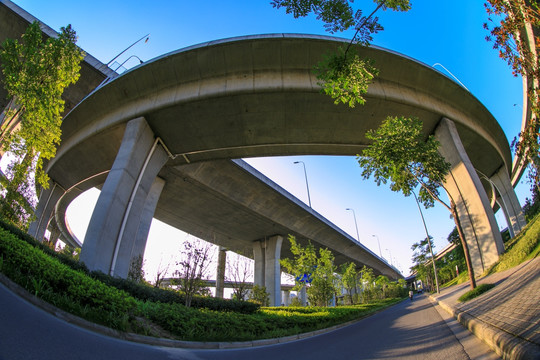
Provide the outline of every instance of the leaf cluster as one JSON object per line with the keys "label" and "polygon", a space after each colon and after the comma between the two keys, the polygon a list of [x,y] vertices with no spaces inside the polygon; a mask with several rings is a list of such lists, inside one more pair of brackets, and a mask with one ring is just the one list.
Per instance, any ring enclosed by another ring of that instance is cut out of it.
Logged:
{"label": "leaf cluster", "polygon": [[374,66],[372,61],[368,59],[362,59],[356,54],[346,54],[346,49],[340,47],[337,51],[326,55],[317,65],[314,69],[323,93],[332,97],[335,104],[344,103],[353,109],[357,103],[361,105],[365,104],[365,98],[362,96],[367,93],[369,84],[371,84],[374,78],[380,72]]}
{"label": "leaf cluster", "polygon": [[418,118],[396,117],[387,117],[378,129],[368,131],[365,136],[373,142],[356,158],[362,168],[362,175],[365,180],[372,176],[377,185],[385,184],[390,180],[390,190],[400,192],[407,196],[420,184],[419,199],[426,207],[434,206],[434,199],[444,204],[440,198],[439,187],[443,185],[446,176],[450,170],[450,165],[438,151],[439,143],[432,134],[425,139],[422,130],[422,123]]}
{"label": "leaf cluster", "polygon": [[[305,17],[312,13],[316,16],[317,20],[324,22],[325,30],[331,33],[341,32],[353,27],[356,29],[365,28],[364,35],[359,38],[361,42],[370,41],[372,33],[382,30],[382,26],[378,22],[378,18],[372,18],[372,15],[367,17],[363,16],[361,9],[355,10],[352,5],[354,0],[272,0],[271,5],[275,8],[285,8],[286,14],[293,14],[294,18]],[[410,9],[410,0],[375,0],[374,2],[378,5],[377,9],[381,8],[384,10],[389,9],[397,11],[406,11]]]}

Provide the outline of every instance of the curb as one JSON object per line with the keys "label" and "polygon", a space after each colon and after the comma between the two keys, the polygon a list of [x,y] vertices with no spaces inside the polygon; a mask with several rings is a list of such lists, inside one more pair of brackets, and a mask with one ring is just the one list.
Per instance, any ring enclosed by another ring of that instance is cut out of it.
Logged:
{"label": "curb", "polygon": [[469,314],[430,295],[431,299],[438,304],[466,328],[491,348],[495,352],[504,359],[519,360],[535,360],[540,359],[540,346],[518,337],[484,322]]}
{"label": "curb", "polygon": [[[0,272],[0,284],[2,284],[18,296],[35,306],[52,315],[68,323],[96,333],[132,342],[154,346],[159,346],[175,348],[196,349],[232,349],[247,348],[279,344],[300,340],[327,333],[353,324],[367,317],[375,314],[388,308],[380,309],[363,317],[327,328],[299,334],[279,338],[255,340],[240,342],[201,342],[177,340],[147,336],[115,330],[102,325],[96,324],[55,307],[55,306],[37,297]],[[398,302],[390,306],[398,304]]]}

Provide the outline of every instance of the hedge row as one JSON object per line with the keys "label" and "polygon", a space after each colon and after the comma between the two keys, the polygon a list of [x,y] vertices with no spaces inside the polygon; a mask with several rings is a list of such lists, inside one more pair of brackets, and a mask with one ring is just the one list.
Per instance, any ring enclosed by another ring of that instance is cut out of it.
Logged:
{"label": "hedge row", "polygon": [[[140,300],[153,302],[185,304],[185,298],[183,294],[173,290],[157,288],[127,280],[109,276],[100,272],[92,272],[90,275],[94,278],[106,284],[125,291]],[[191,307],[196,308],[203,308],[218,311],[223,311],[236,312],[246,314],[250,314],[254,313],[260,308],[259,304],[243,301],[216,298],[212,297],[194,296],[191,303]]]}
{"label": "hedge row", "polygon": [[51,258],[38,249],[22,241],[18,237],[4,229],[0,229],[0,271],[33,294],[65,310],[92,321],[122,330],[126,329],[129,318],[136,314],[138,305],[134,298],[125,292],[108,286]]}
{"label": "hedge row", "polygon": [[[10,224],[0,221],[0,227],[16,235],[19,239],[23,240],[34,247],[38,248],[48,255],[68,266],[72,269],[83,273],[103,283],[126,292],[136,299],[143,301],[150,301],[166,303],[176,303],[185,304],[185,298],[183,294],[171,290],[155,288],[144,284],[140,284],[129,280],[112,277],[101,272],[97,271],[90,272],[84,263],[77,261],[70,257],[53,250],[46,245],[37,241],[31,236]],[[205,308],[218,311],[229,311],[250,314],[255,312],[259,309],[260,305],[254,303],[243,301],[224,299],[209,297],[196,296],[192,299],[191,306],[195,308]]]}

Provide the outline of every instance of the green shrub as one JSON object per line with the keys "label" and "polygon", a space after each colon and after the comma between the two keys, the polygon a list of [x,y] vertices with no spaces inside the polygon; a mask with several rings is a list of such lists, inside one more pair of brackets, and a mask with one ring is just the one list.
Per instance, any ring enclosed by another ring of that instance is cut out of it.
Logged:
{"label": "green shrub", "polygon": [[470,300],[478,296],[491,289],[496,285],[493,284],[481,284],[474,289],[469,291],[465,293],[461,296],[458,299],[459,302],[465,302]]}
{"label": "green shrub", "polygon": [[85,275],[83,272],[75,271],[68,266],[48,256],[40,250],[22,241],[14,235],[3,229],[0,229],[0,255],[3,259],[2,272],[14,281],[35,295],[65,310],[88,319],[114,328],[118,328],[125,325],[127,317],[135,313],[137,308],[136,301],[125,292],[110,287]]}

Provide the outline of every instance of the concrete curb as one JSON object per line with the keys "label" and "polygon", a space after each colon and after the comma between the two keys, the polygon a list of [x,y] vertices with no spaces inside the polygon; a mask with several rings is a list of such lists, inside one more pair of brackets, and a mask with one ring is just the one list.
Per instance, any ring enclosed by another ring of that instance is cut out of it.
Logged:
{"label": "concrete curb", "polygon": [[1,273],[0,274],[0,283],[9,289],[23,299],[46,312],[68,323],[99,334],[132,342],[155,346],[192,349],[228,349],[247,348],[279,344],[300,340],[327,333],[353,324],[367,317],[375,314],[385,309],[380,309],[361,318],[327,328],[285,337],[241,342],[201,342],[177,340],[147,336],[115,330],[102,325],[96,324],[79,317],[60,309],[49,303],[37,297]]}
{"label": "concrete curb", "polygon": [[484,322],[469,314],[430,295],[430,298],[439,305],[465,327],[486,344],[495,352],[504,359],[519,360],[535,360],[540,359],[540,346],[518,337]]}

